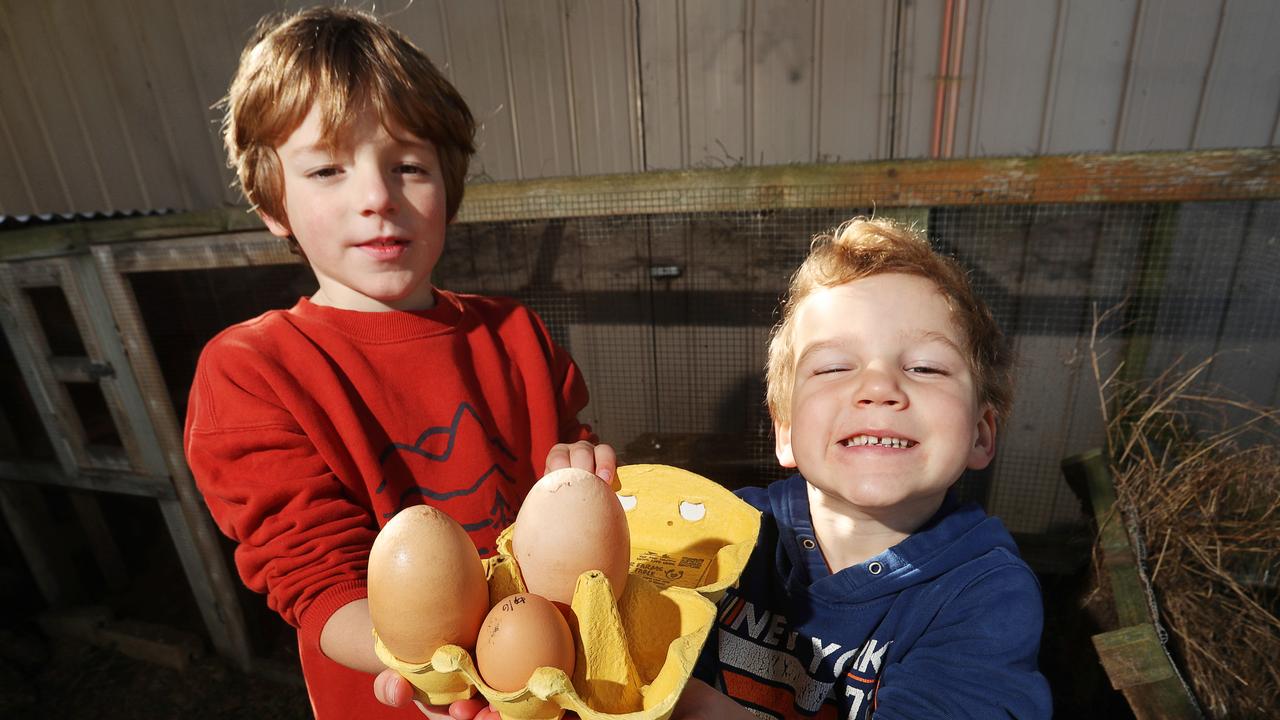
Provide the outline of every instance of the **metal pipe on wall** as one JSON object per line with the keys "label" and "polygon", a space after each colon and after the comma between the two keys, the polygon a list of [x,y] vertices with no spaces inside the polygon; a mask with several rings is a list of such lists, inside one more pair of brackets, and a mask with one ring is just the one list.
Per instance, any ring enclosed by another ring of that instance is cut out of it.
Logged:
{"label": "metal pipe on wall", "polygon": [[942,157],[949,158],[954,157],[954,147],[959,89],[963,59],[963,49],[966,31],[967,0],[957,0],[953,25],[955,37],[951,45],[951,55],[948,73],[946,126],[942,149]]}
{"label": "metal pipe on wall", "polygon": [[938,70],[935,80],[935,94],[930,155],[935,158],[940,156],[943,124],[943,114],[946,104],[947,86],[949,77],[950,45],[951,28],[954,8],[954,0],[946,0],[943,17],[943,24],[940,42]]}
{"label": "metal pipe on wall", "polygon": [[940,41],[938,72],[935,82],[935,94],[930,156],[937,158],[953,157],[956,125],[960,71],[963,61],[963,50],[967,9],[967,0],[946,0],[943,15],[943,23]]}

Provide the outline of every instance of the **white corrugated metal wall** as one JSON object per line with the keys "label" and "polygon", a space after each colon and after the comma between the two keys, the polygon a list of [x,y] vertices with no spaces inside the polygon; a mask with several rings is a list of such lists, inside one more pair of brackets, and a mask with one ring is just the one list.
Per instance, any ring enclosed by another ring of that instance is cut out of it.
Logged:
{"label": "white corrugated metal wall", "polygon": [[[476,179],[503,180],[684,168],[946,156],[961,157],[1270,146],[1280,138],[1280,3],[1264,0],[399,0],[376,8],[445,67],[483,124]],[[264,13],[309,4],[276,0],[0,0],[0,214],[169,208],[191,210],[238,204],[217,137],[217,112],[211,108],[224,91],[249,28]],[[949,11],[956,28],[943,37]],[[944,45],[954,63],[939,62]]]}

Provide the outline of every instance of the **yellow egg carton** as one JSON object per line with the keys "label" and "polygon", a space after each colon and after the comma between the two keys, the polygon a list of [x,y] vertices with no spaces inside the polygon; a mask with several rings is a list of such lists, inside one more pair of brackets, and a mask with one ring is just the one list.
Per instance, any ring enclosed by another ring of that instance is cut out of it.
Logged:
{"label": "yellow egg carton", "polygon": [[[567,709],[585,720],[666,720],[686,683],[716,616],[715,601],[738,579],[755,544],[760,524],[759,512],[716,483],[693,473],[665,465],[631,465],[618,468],[618,496],[626,511],[631,542],[631,568],[626,588],[616,603],[607,580],[598,572],[583,573],[575,586],[570,624],[578,654],[572,678],[557,668],[539,667],[524,688],[511,692],[496,691],[483,682],[468,651],[454,644],[440,647],[426,664],[401,663],[376,639],[378,657],[410,681],[433,704],[445,704],[472,696],[476,690],[507,720],[557,720]],[[511,550],[511,526],[498,539],[498,555],[485,560],[490,606],[525,588]]]}

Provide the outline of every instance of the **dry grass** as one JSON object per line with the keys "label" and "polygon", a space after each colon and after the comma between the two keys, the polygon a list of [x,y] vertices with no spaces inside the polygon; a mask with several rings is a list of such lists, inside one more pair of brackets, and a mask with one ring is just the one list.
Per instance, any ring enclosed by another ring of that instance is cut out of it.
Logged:
{"label": "dry grass", "polygon": [[1104,378],[1096,350],[1093,359],[1107,431],[1108,451],[1121,509],[1140,532],[1145,568],[1155,592],[1161,621],[1170,632],[1175,658],[1206,713],[1213,718],[1273,717],[1280,705],[1280,620],[1276,615],[1280,569],[1280,412],[1204,389],[1211,358],[1193,366],[1180,363],[1151,382],[1129,383],[1119,380],[1121,367]]}

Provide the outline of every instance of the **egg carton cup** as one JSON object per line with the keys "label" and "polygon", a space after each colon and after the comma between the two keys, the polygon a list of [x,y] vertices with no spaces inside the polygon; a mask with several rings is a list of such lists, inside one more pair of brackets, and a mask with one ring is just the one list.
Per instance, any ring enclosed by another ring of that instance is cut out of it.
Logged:
{"label": "egg carton cup", "polygon": [[[524,688],[506,693],[485,684],[467,650],[454,644],[440,647],[426,664],[404,663],[395,658],[375,636],[377,657],[411,682],[430,703],[442,705],[480,693],[506,720],[555,720],[570,710],[585,720],[664,720],[669,717],[692,671],[715,618],[717,601],[738,579],[754,547],[760,524],[759,512],[716,483],[688,471],[664,465],[631,465],[618,468],[619,498],[626,512],[631,539],[631,566],[626,586],[617,602],[602,572],[583,572],[575,587],[569,620],[577,655],[573,675],[548,666],[536,669]],[[491,607],[510,595],[526,590],[511,549],[512,525],[498,538],[497,555],[485,560]]]}

